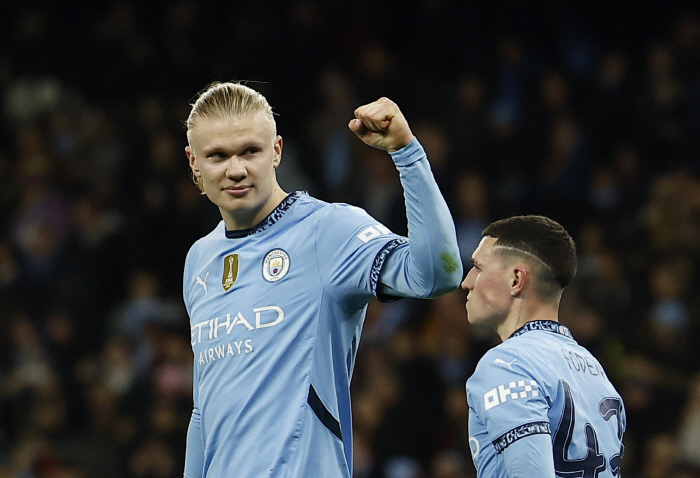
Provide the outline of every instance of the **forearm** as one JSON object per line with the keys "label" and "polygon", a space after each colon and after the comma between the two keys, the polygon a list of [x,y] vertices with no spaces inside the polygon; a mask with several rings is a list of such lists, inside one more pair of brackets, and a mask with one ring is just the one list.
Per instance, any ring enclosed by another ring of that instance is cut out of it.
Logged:
{"label": "forearm", "polygon": [[449,292],[459,286],[463,272],[457,242],[454,223],[446,202],[434,178],[424,151],[419,142],[415,138],[410,144],[398,151],[391,154],[399,173],[404,192],[408,225],[409,246],[398,249],[391,254],[383,271],[381,280],[387,294],[433,297]]}

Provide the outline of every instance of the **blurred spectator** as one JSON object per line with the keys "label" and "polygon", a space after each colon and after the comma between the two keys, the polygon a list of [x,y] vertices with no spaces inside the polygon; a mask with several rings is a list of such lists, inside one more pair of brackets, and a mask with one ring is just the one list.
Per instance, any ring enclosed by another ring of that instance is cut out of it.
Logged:
{"label": "blurred spectator", "polygon": [[685,403],[682,410],[681,421],[677,437],[679,452],[679,461],[700,470],[700,376],[696,373],[688,383]]}
{"label": "blurred spectator", "polygon": [[349,79],[339,69],[328,66],[321,70],[318,87],[322,100],[318,110],[312,113],[309,129],[310,142],[318,149],[317,154],[321,161],[316,167],[315,179],[321,189],[321,193],[331,201],[335,198],[343,198],[347,201],[354,185],[353,156],[352,152],[354,143],[347,133],[348,113],[354,110],[357,102]]}
{"label": "blurred spectator", "polygon": [[153,353],[150,332],[160,324],[175,326],[184,322],[182,306],[170,297],[161,297],[159,277],[147,270],[139,270],[130,275],[127,296],[124,301],[112,310],[111,324],[113,333],[119,334],[125,338],[131,351],[129,355],[133,356],[135,373],[139,375],[146,373],[152,363],[152,357]]}
{"label": "blurred spectator", "polygon": [[469,472],[470,468],[467,462],[467,458],[460,451],[450,450],[441,453],[436,456],[431,467],[431,478],[473,478],[474,474]]}
{"label": "blurred spectator", "polygon": [[677,444],[673,438],[666,434],[659,434],[651,437],[647,445],[644,456],[643,472],[642,473],[643,478],[664,478],[672,476],[673,469],[677,458]]}
{"label": "blurred spectator", "polygon": [[471,251],[475,250],[481,239],[483,230],[491,221],[488,184],[483,176],[477,172],[466,170],[458,172],[455,181],[455,195],[453,212],[459,245],[462,257],[462,262],[466,271],[471,265]]}

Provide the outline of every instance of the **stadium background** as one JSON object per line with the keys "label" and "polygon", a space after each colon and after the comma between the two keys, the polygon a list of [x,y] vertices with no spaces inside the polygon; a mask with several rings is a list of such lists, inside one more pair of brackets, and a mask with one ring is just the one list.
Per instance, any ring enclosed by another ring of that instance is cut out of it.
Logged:
{"label": "stadium background", "polygon": [[[285,144],[279,182],[288,190],[305,189],[322,198],[360,204],[397,232],[405,231],[400,184],[387,155],[365,147],[345,129],[355,107],[385,95],[398,102],[427,151],[456,221],[465,264],[484,224],[515,212],[552,215],[572,231],[580,250],[580,273],[565,295],[561,315],[576,337],[601,360],[626,401],[628,420],[623,477],[684,478],[700,476],[700,302],[695,285],[700,254],[700,19],[697,5],[674,2],[591,2],[574,7],[565,2],[484,2],[433,0],[392,2],[315,0],[231,2],[101,1],[95,2],[2,2],[0,17],[0,478],[181,477],[185,434],[191,406],[191,358],[187,320],[180,296],[182,264],[189,245],[218,222],[218,211],[192,185],[183,151],[186,139],[182,123],[193,95],[212,80],[248,80],[270,98]],[[357,478],[473,478],[468,442],[464,382],[494,337],[476,335],[466,323],[461,290],[432,301],[403,301],[370,307],[353,383]]]}

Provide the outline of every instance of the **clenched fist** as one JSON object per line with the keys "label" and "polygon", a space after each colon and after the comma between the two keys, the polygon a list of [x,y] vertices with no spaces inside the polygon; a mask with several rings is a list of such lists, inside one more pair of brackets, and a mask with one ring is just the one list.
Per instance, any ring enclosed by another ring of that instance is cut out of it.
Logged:
{"label": "clenched fist", "polygon": [[410,143],[414,137],[405,118],[396,103],[385,97],[383,97],[373,102],[357,108],[354,112],[356,119],[351,120],[348,125],[349,129],[355,133],[362,141],[373,147],[391,152],[397,151]]}

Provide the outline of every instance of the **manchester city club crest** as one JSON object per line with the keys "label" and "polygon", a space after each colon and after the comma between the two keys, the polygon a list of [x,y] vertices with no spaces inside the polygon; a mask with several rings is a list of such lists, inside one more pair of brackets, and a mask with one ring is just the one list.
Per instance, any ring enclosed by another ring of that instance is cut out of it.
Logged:
{"label": "manchester city club crest", "polygon": [[274,249],[266,254],[263,263],[263,269],[262,271],[264,279],[269,282],[276,282],[283,278],[288,272],[290,264],[290,260],[288,254],[284,251],[280,249]]}

